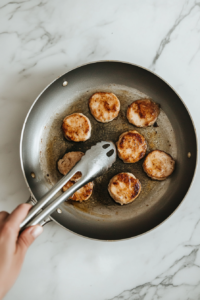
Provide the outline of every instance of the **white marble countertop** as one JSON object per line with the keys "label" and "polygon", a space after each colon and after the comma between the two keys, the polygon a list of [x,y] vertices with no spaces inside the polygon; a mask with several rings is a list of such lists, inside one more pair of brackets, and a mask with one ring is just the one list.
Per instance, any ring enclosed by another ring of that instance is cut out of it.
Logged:
{"label": "white marble countertop", "polygon": [[[0,210],[12,211],[15,206],[27,200],[29,193],[21,172],[19,158],[19,145],[20,133],[24,119],[31,104],[44,87],[55,78],[73,68],[87,62],[107,59],[127,61],[149,68],[168,81],[184,100],[190,111],[199,135],[200,129],[200,99],[200,2],[192,0],[161,1],[157,0],[104,0],[100,1],[84,0],[51,0],[47,1],[39,0],[12,1],[0,0],[0,47],[1,51],[0,62],[0,137]],[[144,299],[162,299],[173,300],[200,299],[200,201],[199,188],[200,172],[198,169],[196,177],[188,194],[181,206],[169,220],[148,234],[132,240],[111,243],[94,241],[80,237],[52,223],[46,226],[44,232],[29,250],[19,278],[14,286],[5,298],[6,300],[65,299],[75,300]]]}

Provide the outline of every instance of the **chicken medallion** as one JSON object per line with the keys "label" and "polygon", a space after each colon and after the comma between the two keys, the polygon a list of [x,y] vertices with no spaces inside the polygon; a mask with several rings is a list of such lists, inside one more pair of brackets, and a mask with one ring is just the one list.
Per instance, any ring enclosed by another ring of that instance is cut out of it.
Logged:
{"label": "chicken medallion", "polygon": [[163,151],[157,150],[153,150],[155,151],[150,152],[145,159],[143,164],[143,168],[147,175],[153,179],[158,180],[164,180],[169,176],[171,175],[174,170],[175,166],[175,162],[173,158],[168,154]]}
{"label": "chicken medallion", "polygon": [[116,144],[119,158],[123,160],[124,163],[134,163],[138,161],[143,158],[146,152],[147,146],[147,144],[145,139],[141,134],[134,130],[135,131],[129,131],[124,133],[120,135],[118,142]]}
{"label": "chicken medallion", "polygon": [[129,122],[137,127],[145,127],[153,125],[156,121],[159,114],[159,105],[155,103],[149,99],[140,99],[142,100],[137,100],[135,101],[128,107],[127,112],[127,118]]}
{"label": "chicken medallion", "polygon": [[[66,175],[74,166],[81,158],[84,154],[83,152],[78,151],[76,152],[69,152],[63,156],[63,158],[58,161],[58,168],[59,172],[63,175]],[[75,192],[70,198],[71,199],[75,201],[83,201],[88,200],[91,195],[92,195],[93,187],[93,182],[90,182]],[[77,172],[63,187],[63,193],[67,190],[78,181],[81,177],[81,172]]]}
{"label": "chicken medallion", "polygon": [[130,173],[120,173],[116,175],[110,180],[108,187],[108,190],[110,195],[114,200],[116,202],[122,205],[127,204],[132,202],[139,196],[141,189],[141,184],[139,180],[132,174]]}
{"label": "chicken medallion", "polygon": [[102,92],[98,92],[94,94],[93,94],[91,98],[89,100],[89,106],[91,113],[97,121],[105,123],[111,121],[118,116],[120,109],[120,103],[118,99],[113,93]]}
{"label": "chicken medallion", "polygon": [[86,116],[81,113],[75,113],[68,116],[67,115],[63,121],[62,128],[65,138],[71,141],[77,142],[84,141],[88,140],[90,138],[91,134],[91,125],[90,121]]}

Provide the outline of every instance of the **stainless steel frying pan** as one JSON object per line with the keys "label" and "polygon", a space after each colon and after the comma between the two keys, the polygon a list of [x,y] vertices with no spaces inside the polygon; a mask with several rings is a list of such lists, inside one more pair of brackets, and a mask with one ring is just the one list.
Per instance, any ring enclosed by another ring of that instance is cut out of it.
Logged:
{"label": "stainless steel frying pan", "polygon": [[[120,134],[128,130],[135,129],[144,135],[148,144],[148,151],[159,149],[167,152],[173,156],[176,161],[176,170],[167,180],[160,182],[152,180],[146,176],[142,169],[142,161],[134,164],[125,164],[118,158],[114,165],[102,176],[96,179],[92,197],[87,201],[81,203],[72,201],[64,202],[48,219],[44,220],[44,224],[51,220],[76,233],[91,238],[103,240],[116,240],[134,237],[149,231],[157,226],[169,217],[177,208],[184,198],[191,184],[195,171],[197,160],[197,139],[193,123],[188,111],[180,98],[171,87],[158,76],[146,69],[132,64],[112,61],[103,61],[85,65],[70,71],[57,79],[47,86],[34,102],[28,113],[23,126],[20,144],[20,156],[22,171],[31,194],[33,203],[42,197],[61,177],[57,169],[57,161],[68,151],[85,151],[98,142],[104,140],[110,140],[116,142]],[[108,194],[107,187],[109,181],[115,174],[126,171],[132,173],[142,182],[142,193],[132,204],[121,206],[115,203]],[[148,96],[161,105],[161,112],[156,124],[152,127],[139,129],[128,123],[125,112],[129,104],[135,100]],[[93,93],[98,91],[107,91],[115,93],[119,98],[121,105],[121,110],[118,118],[109,123],[98,123],[89,112],[88,100]],[[65,140],[62,134],[61,127],[62,121],[65,116],[74,112],[82,112],[90,119],[92,126],[92,134],[91,139],[83,143],[75,143]]]}

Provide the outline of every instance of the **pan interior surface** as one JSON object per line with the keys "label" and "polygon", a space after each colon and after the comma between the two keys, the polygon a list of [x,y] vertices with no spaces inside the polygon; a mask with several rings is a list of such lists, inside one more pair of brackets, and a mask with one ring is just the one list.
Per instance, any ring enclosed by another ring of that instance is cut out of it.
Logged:
{"label": "pan interior surface", "polygon": [[[108,141],[110,140],[116,143],[121,133],[131,130],[136,130],[144,136],[148,145],[147,153],[152,150],[159,149],[169,153],[175,160],[177,157],[177,149],[173,129],[165,113],[161,110],[159,117],[156,123],[156,127],[138,128],[129,123],[126,117],[126,111],[129,105],[135,100],[150,97],[135,89],[113,84],[100,86],[76,93],[72,98],[67,100],[64,107],[59,108],[55,114],[51,116],[51,120],[46,126],[43,133],[43,137],[41,145],[41,155],[40,164],[47,181],[52,185],[54,184],[62,177],[57,169],[57,163],[59,159],[63,157],[65,153],[72,151],[80,151],[85,152],[93,145],[103,140]],[[133,164],[125,164],[121,159],[117,158],[117,160],[111,168],[102,176],[95,179],[93,193],[88,201],[78,202],[70,200],[64,203],[61,208],[71,212],[76,211],[92,219],[115,221],[129,220],[147,213],[152,206],[159,202],[170,184],[171,178],[161,182],[151,180],[142,169],[143,160]],[[121,172],[129,172],[134,174],[140,181],[142,185],[142,191],[139,197],[135,201],[128,205],[121,206],[113,201],[109,194],[107,189],[109,181],[112,177]],[[112,92],[120,99],[121,108],[119,116],[111,122],[103,123],[96,121],[90,113],[88,105],[88,100],[97,91]],[[85,142],[78,143],[67,141],[63,136],[61,127],[64,117],[75,112],[83,113],[89,118],[92,126],[92,134],[90,139]]]}
{"label": "pan interior surface", "polygon": [[[112,70],[112,76],[101,71],[98,78],[90,78],[91,74],[85,76],[91,80],[84,83],[85,77],[79,75],[74,84],[69,81],[66,87],[61,86],[63,81],[71,77],[64,76],[53,83],[40,97],[33,108],[26,124],[23,141],[24,147],[24,167],[27,180],[34,195],[38,199],[58,181],[62,176],[57,169],[57,162],[66,153],[72,151],[85,151],[98,142],[104,140],[116,142],[121,134],[129,130],[136,130],[144,136],[148,145],[147,153],[156,149],[162,150],[170,154],[176,161],[176,170],[166,181],[154,181],[147,177],[142,168],[143,159],[133,164],[125,164],[118,158],[112,167],[102,176],[95,179],[93,193],[89,200],[81,202],[70,201],[63,203],[60,207],[62,214],[55,212],[52,216],[56,221],[65,227],[77,233],[88,237],[107,240],[123,239],[139,235],[155,227],[167,218],[179,205],[188,189],[194,172],[196,160],[196,143],[195,135],[185,131],[184,121],[180,115],[187,117],[190,129],[194,129],[189,116],[184,106],[176,94],[164,83],[170,91],[163,96],[158,82],[164,84],[162,80],[146,70],[138,69],[153,78],[158,80],[157,85],[151,82],[147,84],[147,78],[138,74],[137,80],[133,80],[131,85],[128,80],[122,81]],[[121,206],[113,201],[107,190],[110,179],[119,172],[129,172],[134,174],[140,181],[142,185],[142,191],[138,198],[130,204]],[[89,112],[88,101],[94,92],[113,92],[120,101],[121,109],[118,117],[110,123],[98,123]],[[137,128],[128,122],[126,115],[127,108],[135,99],[150,98],[161,105],[160,114],[155,126],[144,128]],[[63,136],[61,127],[64,117],[75,112],[83,113],[89,118],[92,126],[92,134],[90,139],[85,142],[78,143],[67,141]],[[187,179],[183,178],[183,171],[188,171]],[[192,139],[192,144],[187,145],[186,138]],[[29,175],[33,172],[37,175],[34,179]],[[192,153],[191,159],[187,157],[188,152]],[[32,142],[30,146],[30,135],[32,131]],[[32,124],[36,124],[33,132]],[[182,182],[186,182],[183,189]],[[132,66],[135,71],[138,67]],[[176,106],[180,111],[176,112]],[[175,118],[176,114],[180,117]],[[101,79],[104,74],[104,80]]]}

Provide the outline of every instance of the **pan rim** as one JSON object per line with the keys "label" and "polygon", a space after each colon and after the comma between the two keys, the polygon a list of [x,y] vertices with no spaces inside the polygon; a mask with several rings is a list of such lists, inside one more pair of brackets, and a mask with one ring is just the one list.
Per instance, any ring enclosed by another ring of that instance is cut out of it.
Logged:
{"label": "pan rim", "polygon": [[188,189],[185,195],[179,204],[170,215],[157,225],[154,227],[140,234],[131,237],[113,240],[100,239],[86,236],[73,231],[67,228],[54,219],[51,215],[50,219],[60,226],[72,233],[84,238],[97,241],[108,242],[115,242],[124,241],[140,237],[156,229],[171,217],[177,210],[181,205],[188,194],[191,188],[195,178],[197,170],[198,164],[198,138],[196,129],[194,121],[188,108],[183,100],[180,96],[168,82],[163,79],[163,78],[147,68],[141,66],[136,64],[124,61],[116,60],[99,60],[97,61],[92,61],[88,63],[82,64],[64,73],[49,83],[39,94],[33,102],[28,111],[23,124],[20,137],[19,149],[20,161],[21,168],[24,179],[29,191],[31,196],[34,198],[34,196],[27,180],[25,173],[22,155],[22,147],[25,128],[30,114],[33,108],[39,99],[42,94],[57,80],[61,77],[70,72],[77,69],[91,64],[100,63],[104,63],[109,62],[126,64],[140,68],[150,73],[158,78],[164,82],[178,97],[182,103],[186,110],[189,116],[193,126],[194,130],[195,137],[196,143],[196,161],[193,175]]}

